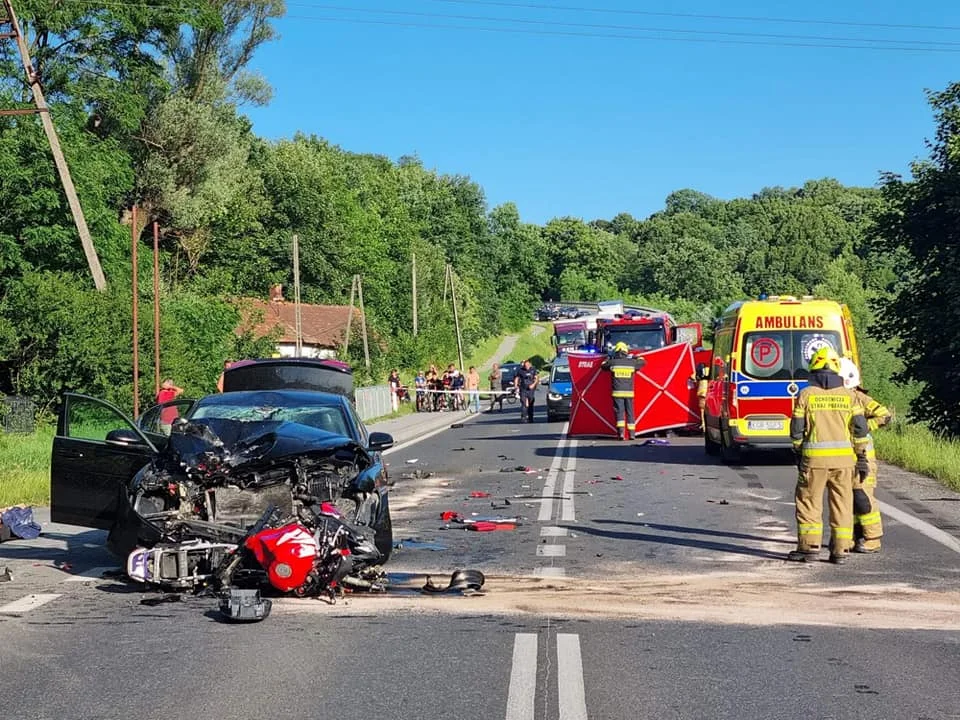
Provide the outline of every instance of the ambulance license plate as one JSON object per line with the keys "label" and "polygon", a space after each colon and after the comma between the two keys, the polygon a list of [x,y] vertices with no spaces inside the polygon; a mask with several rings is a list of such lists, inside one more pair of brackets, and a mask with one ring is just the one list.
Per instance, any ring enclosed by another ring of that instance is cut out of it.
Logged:
{"label": "ambulance license plate", "polygon": [[747,424],[749,430],[762,431],[775,431],[783,429],[783,421],[777,420],[749,420]]}

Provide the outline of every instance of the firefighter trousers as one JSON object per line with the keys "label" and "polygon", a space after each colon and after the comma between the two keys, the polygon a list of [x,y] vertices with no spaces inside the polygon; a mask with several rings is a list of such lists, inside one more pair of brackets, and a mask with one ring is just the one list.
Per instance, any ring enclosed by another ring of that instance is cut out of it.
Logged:
{"label": "firefighter trousers", "polygon": [[877,480],[877,463],[873,460],[869,460],[869,474],[862,483],[858,475],[854,475],[854,525],[855,539],[863,538],[863,549],[872,550],[880,549],[883,532],[882,521],[878,503],[875,496]]}
{"label": "firefighter trousers", "polygon": [[633,400],[633,396],[614,396],[613,399],[617,431],[618,437],[623,437],[625,427],[628,437],[635,437],[635,421]]}
{"label": "firefighter trousers", "polygon": [[853,547],[853,468],[819,468],[801,467],[795,493],[796,517],[798,528],[798,549],[802,552],[812,552],[820,549],[823,529],[822,518],[824,489],[828,491],[831,534],[830,549],[832,555],[846,554]]}

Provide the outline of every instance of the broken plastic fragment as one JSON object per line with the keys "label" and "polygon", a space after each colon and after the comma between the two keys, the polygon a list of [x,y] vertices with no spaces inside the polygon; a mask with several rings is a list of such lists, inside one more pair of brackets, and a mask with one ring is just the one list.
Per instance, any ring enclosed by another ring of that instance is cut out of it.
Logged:
{"label": "broken plastic fragment", "polygon": [[422,541],[414,539],[405,539],[394,544],[394,549],[402,550],[403,549],[419,549],[435,551],[442,551],[447,549],[447,547],[438,543],[427,541]]}
{"label": "broken plastic fragment", "polygon": [[452,573],[447,588],[433,583],[431,576],[427,575],[425,584],[422,589],[423,592],[433,594],[454,593],[466,595],[480,593],[485,580],[483,573],[477,570],[457,570]]}
{"label": "broken plastic fragment", "polygon": [[472,491],[469,495],[470,498],[488,498],[492,496],[489,492],[479,491]]}
{"label": "broken plastic fragment", "polygon": [[406,460],[406,464],[415,464],[418,462],[418,458],[413,458]]}
{"label": "broken plastic fragment", "polygon": [[515,529],[516,525],[512,523],[499,523],[484,521],[479,521],[467,524],[467,529],[470,530],[480,532],[505,531],[511,531]]}

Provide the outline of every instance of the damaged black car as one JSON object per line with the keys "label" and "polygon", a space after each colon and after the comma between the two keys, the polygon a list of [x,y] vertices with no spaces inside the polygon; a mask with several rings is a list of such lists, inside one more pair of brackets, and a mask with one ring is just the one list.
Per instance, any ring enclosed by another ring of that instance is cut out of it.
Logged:
{"label": "damaged black car", "polygon": [[301,389],[230,391],[196,401],[178,400],[146,411],[136,423],[110,404],[81,394],[65,394],[51,456],[51,518],[56,522],[106,529],[110,549],[125,560],[127,573],[134,580],[178,590],[196,589],[215,583],[254,586],[265,584],[299,595],[330,593],[336,586],[375,587],[393,546],[386,471],[380,453],[394,444],[391,435],[367,432],[347,395]]}

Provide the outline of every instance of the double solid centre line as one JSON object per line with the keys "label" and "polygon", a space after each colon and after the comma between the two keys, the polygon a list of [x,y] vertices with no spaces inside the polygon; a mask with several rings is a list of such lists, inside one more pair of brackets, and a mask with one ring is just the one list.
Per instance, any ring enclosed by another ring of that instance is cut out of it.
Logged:
{"label": "double solid centre line", "polygon": [[[539,522],[550,522],[553,518],[558,492],[557,486],[559,474],[563,472],[560,493],[560,521],[574,521],[575,517],[574,498],[572,494],[574,487],[574,474],[576,466],[576,454],[577,440],[567,438],[568,424],[565,424],[543,487],[541,504],[538,518]],[[565,459],[568,465],[561,470]]]}
{"label": "double solid centre line", "polygon": [[[538,662],[539,658],[538,635],[534,633],[518,633],[515,637],[512,664],[505,719],[510,720],[534,720],[538,680]],[[557,633],[556,638],[556,677],[558,696],[559,720],[587,720],[584,679],[579,634]],[[548,684],[552,678],[545,676],[543,682]],[[548,659],[547,668],[551,666]]]}

